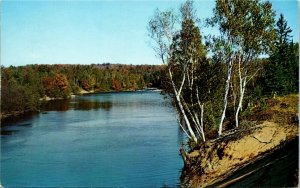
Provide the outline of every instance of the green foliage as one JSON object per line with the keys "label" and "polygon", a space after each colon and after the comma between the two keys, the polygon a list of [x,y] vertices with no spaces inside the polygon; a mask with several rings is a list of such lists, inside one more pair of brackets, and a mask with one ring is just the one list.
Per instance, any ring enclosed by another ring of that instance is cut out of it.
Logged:
{"label": "green foliage", "polygon": [[129,65],[97,64],[99,65],[31,65],[16,67],[12,66],[7,68],[1,66],[1,111],[7,113],[14,111],[26,112],[27,111],[38,111],[40,106],[40,99],[46,96],[53,98],[68,98],[72,93],[77,94],[82,90],[99,92],[104,91],[112,91],[135,90],[147,87],[161,87],[161,72],[165,66],[141,65],[135,66]]}
{"label": "green foliage", "polygon": [[234,0],[230,1],[218,0],[216,2],[216,7],[214,10],[214,17],[207,21],[213,26],[218,25],[220,30],[222,34],[225,38],[229,50],[233,52],[240,51],[246,54],[249,54],[254,57],[262,53],[267,52],[271,49],[270,43],[271,44],[275,37],[275,33],[273,25],[275,21],[274,20],[275,13],[272,9],[272,5],[268,1],[264,2],[260,2],[257,0],[246,1],[244,0]]}
{"label": "green foliage", "polygon": [[[222,74],[224,70],[224,66],[220,63],[211,61],[207,58],[207,47],[203,44],[199,25],[197,26],[195,10],[193,6],[193,1],[187,1],[180,7],[180,30],[173,32],[172,38],[172,42],[169,47],[170,56],[167,58],[168,68],[172,73],[173,77],[164,78],[165,82],[166,93],[170,94],[172,96],[177,109],[180,113],[183,113],[181,108],[176,99],[177,92],[181,91],[180,97],[184,107],[185,114],[192,123],[192,127],[197,133],[199,137],[202,137],[201,133],[197,129],[197,120],[201,121],[201,107],[203,104],[203,123],[204,129],[208,129],[212,130],[216,129],[217,116],[221,106],[219,103],[223,86],[221,85],[223,77],[219,75]],[[167,23],[172,23],[172,21],[169,17]],[[162,21],[163,20],[168,18],[161,17]],[[162,50],[168,49],[163,46]],[[156,27],[163,27],[161,24]],[[170,73],[162,74],[163,75],[167,75]],[[172,84],[173,81],[175,88]],[[160,32],[158,35],[162,35]],[[169,43],[163,43],[166,45]],[[184,118],[182,114],[180,115]]]}
{"label": "green foliage", "polygon": [[293,43],[290,38],[292,37],[289,34],[293,31],[287,25],[287,23],[282,14],[277,22],[277,29],[276,27],[277,38],[273,45],[275,46],[267,64],[265,66],[265,75],[263,75],[262,82],[265,86],[264,89],[264,93],[269,94],[275,94],[273,93],[281,94],[285,94],[293,92],[298,92],[298,88],[299,88],[298,84],[299,72],[298,73],[299,65],[299,50],[298,43]]}
{"label": "green foliage", "polygon": [[32,86],[28,84],[24,85],[19,85],[16,80],[15,78],[8,79],[4,77],[8,75],[3,75],[3,73],[2,72],[1,89],[1,110],[2,112],[13,111],[19,111],[23,112],[28,111],[37,111],[40,103],[39,98],[39,93],[35,86]]}

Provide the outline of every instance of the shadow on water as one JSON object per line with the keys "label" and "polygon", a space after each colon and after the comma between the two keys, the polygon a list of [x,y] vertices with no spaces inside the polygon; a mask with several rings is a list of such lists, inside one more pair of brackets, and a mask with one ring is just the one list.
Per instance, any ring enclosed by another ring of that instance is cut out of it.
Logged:
{"label": "shadow on water", "polygon": [[31,124],[25,123],[19,123],[22,122],[26,122],[26,121],[31,119],[34,116],[38,115],[38,112],[30,112],[32,113],[20,114],[22,115],[8,117],[4,119],[1,119],[1,127],[2,127],[8,124],[19,124],[23,126],[28,126]]}
{"label": "shadow on water", "polygon": [[28,113],[17,116],[18,117],[14,116],[8,117],[4,119],[1,119],[1,132],[0,130],[1,135],[13,135],[19,132],[20,130],[20,129],[32,127],[32,124],[30,123],[23,123],[29,120],[35,116],[39,115],[38,114],[37,112],[31,112],[33,113]]}
{"label": "shadow on water", "polygon": [[30,115],[19,117],[21,118],[16,118],[8,120],[6,119],[5,121],[1,122],[1,135],[13,135],[17,133],[22,129],[32,127],[32,124],[30,123],[19,123],[27,120],[25,119],[29,119],[33,116],[32,113],[30,117]]}
{"label": "shadow on water", "polygon": [[3,135],[7,136],[16,134],[16,133],[20,131],[18,130],[2,130],[1,128],[1,135]]}
{"label": "shadow on water", "polygon": [[70,104],[71,100],[70,99],[66,99],[64,100],[53,100],[44,102],[41,104],[41,108],[44,114],[47,111],[68,111],[70,108]]}
{"label": "shadow on water", "polygon": [[102,102],[97,101],[93,101],[79,100],[78,102],[73,104],[74,106],[73,105],[74,110],[96,110],[102,108],[100,109],[109,110],[112,108],[112,102],[108,101]]}
{"label": "shadow on water", "polygon": [[[102,102],[95,100],[90,100],[78,99],[74,100],[70,99],[65,99],[67,100],[54,100],[43,102],[41,105],[41,114],[46,114],[50,111],[59,111],[64,112],[72,109],[75,110],[80,110],[84,111],[95,110],[103,109],[109,111],[112,107],[112,102],[110,101],[106,101]],[[31,119],[35,116],[39,116],[38,112],[34,113],[27,113],[23,115],[11,117],[1,120],[1,135],[13,135],[20,131],[21,129],[28,128],[32,126],[31,123],[23,123]]]}
{"label": "shadow on water", "polygon": [[112,107],[112,102],[108,101],[101,102],[96,100],[85,100],[81,99],[75,100],[68,99],[64,100],[60,100],[48,101],[44,103],[43,103],[41,108],[43,111],[43,113],[46,113],[48,111],[67,111],[71,109],[78,110],[82,110],[86,111],[91,110],[97,110],[101,108],[101,109],[110,110]]}

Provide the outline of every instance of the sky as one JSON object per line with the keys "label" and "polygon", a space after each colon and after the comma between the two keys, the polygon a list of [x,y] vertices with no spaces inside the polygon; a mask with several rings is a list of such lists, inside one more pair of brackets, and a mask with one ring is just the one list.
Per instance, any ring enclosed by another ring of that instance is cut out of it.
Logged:
{"label": "sky", "polygon": [[[164,0],[149,0],[111,1],[107,0],[85,1],[16,1],[2,0],[1,5],[1,65],[8,66],[19,66],[29,64],[92,64],[105,63],[138,64],[161,64],[160,60],[156,58],[155,53],[149,44],[151,40],[148,36],[147,29],[147,24],[153,15],[156,8],[163,10],[172,9],[177,10],[184,1]],[[272,3],[277,15],[276,20],[282,12],[293,31],[292,33],[294,42],[299,42],[299,26],[298,4],[297,0],[273,0]],[[212,10],[214,6],[214,1],[210,0],[195,0],[195,6],[198,17],[202,20],[212,16]],[[202,35],[205,35],[216,32],[216,30],[202,29]]]}

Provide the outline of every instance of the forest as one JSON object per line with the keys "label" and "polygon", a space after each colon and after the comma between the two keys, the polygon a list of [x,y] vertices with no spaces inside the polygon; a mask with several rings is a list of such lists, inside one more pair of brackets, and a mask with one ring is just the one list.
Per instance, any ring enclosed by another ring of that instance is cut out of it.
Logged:
{"label": "forest", "polygon": [[232,1],[228,3],[217,1],[213,17],[205,20],[205,27],[218,27],[220,32],[220,36],[207,35],[202,37],[201,28],[197,24],[196,10],[192,1],[186,1],[177,12],[173,10],[161,11],[157,9],[148,24],[148,31],[155,52],[158,58],[162,60],[162,65],[131,65],[113,64],[71,65],[66,64],[46,65],[34,65],[1,67],[1,114],[8,114],[14,112],[23,112],[39,111],[41,102],[46,98],[57,99],[67,98],[74,94],[89,92],[132,91],[149,87],[155,87],[162,88],[164,93],[173,97],[174,104],[181,117],[180,125],[189,138],[195,142],[204,141],[209,137],[222,134],[224,121],[234,122],[237,128],[242,115],[248,114],[258,105],[264,105],[267,98],[294,93],[298,93],[298,87],[299,50],[298,43],[294,43],[290,34],[292,31],[282,14],[275,20],[276,13],[272,9],[272,3],[255,1]]}
{"label": "forest", "polygon": [[220,137],[223,131],[232,128],[239,128],[241,118],[252,113],[256,108],[265,108],[267,99],[292,93],[298,93],[299,63],[299,50],[298,43],[293,43],[290,27],[282,14],[275,20],[276,13],[272,8],[272,4],[267,1],[261,2],[257,0],[249,1],[234,0],[230,1],[217,0],[213,13],[213,17],[206,19],[203,27],[218,29],[220,34],[202,36],[201,30],[193,1],[187,1],[180,6],[179,11],[170,10],[162,11],[157,9],[148,24],[148,32],[152,42],[153,49],[166,67],[166,73],[167,81],[164,86],[165,92],[171,96],[180,117],[179,124],[192,143],[200,143],[212,138]]}
{"label": "forest", "polygon": [[73,94],[77,94],[91,92],[128,91],[132,91],[149,87],[161,88],[161,73],[164,67],[159,65],[154,66],[150,65],[130,65],[114,64],[104,63],[106,64],[82,65],[34,65],[1,67],[1,112],[2,114],[31,112],[40,110],[40,106],[42,101],[47,98],[54,99],[62,99],[69,98]]}

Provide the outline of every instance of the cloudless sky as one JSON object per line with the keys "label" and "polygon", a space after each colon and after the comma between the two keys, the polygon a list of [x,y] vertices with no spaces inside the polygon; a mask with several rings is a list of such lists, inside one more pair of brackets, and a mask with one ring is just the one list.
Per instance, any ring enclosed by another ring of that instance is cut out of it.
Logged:
{"label": "cloudless sky", "polygon": [[[83,1],[11,1],[5,0],[1,2],[1,65],[8,66],[12,65],[41,64],[81,64],[104,63],[143,64],[161,64],[160,60],[155,55],[149,44],[150,39],[147,34],[147,26],[148,22],[153,15],[156,8],[161,10],[172,9],[177,10],[183,1],[174,1],[168,0],[158,1],[154,0],[144,1],[91,1],[87,2]],[[272,0],[273,7],[277,14],[276,18],[283,13],[289,25],[293,30],[293,38],[295,42],[299,42],[298,13],[298,2],[295,0]],[[214,1],[206,0],[195,1],[195,6],[199,18],[203,20],[212,16],[212,10],[214,6]],[[217,32],[213,30],[203,29],[202,35]]]}

